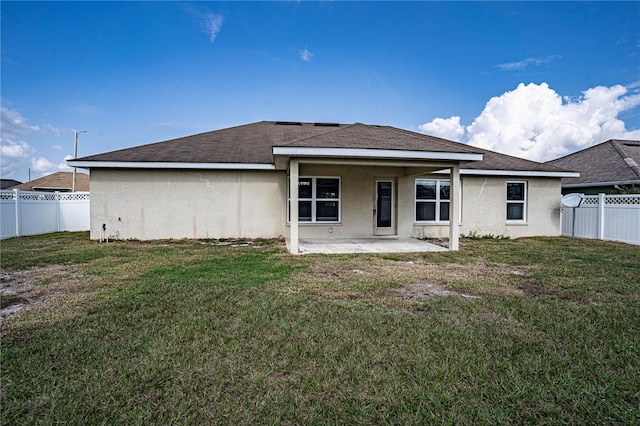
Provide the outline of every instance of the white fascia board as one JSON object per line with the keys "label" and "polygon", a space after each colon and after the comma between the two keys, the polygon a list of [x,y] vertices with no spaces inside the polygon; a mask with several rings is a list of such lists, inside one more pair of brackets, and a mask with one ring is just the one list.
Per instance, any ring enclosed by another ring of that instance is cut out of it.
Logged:
{"label": "white fascia board", "polygon": [[575,172],[565,172],[543,171],[510,170],[485,170],[465,169],[461,169],[459,173],[463,174],[492,176],[503,175],[525,177],[556,177],[560,178],[571,177],[579,177],[581,173]]}
{"label": "white fascia board", "polygon": [[275,165],[271,164],[235,163],[194,163],[172,162],[121,162],[99,161],[75,161],[71,160],[66,163],[71,167],[77,167],[90,169],[93,168],[122,168],[145,169],[195,169],[218,170],[275,170]]}
{"label": "white fascia board", "polygon": [[635,185],[640,184],[640,180],[632,180],[630,181],[622,181],[600,182],[594,182],[575,184],[569,184],[561,185],[565,188],[579,188],[584,187],[603,186],[626,185]]}
{"label": "white fascia board", "polygon": [[[575,172],[565,172],[543,171],[510,170],[488,170],[466,169],[460,169],[460,175],[467,175],[490,176],[506,176],[529,177],[555,177],[559,178],[572,177],[579,177],[581,173]],[[449,169],[445,170],[441,170],[433,173],[442,174],[450,174]]]}
{"label": "white fascia board", "polygon": [[463,153],[424,151],[396,150],[356,148],[324,148],[302,147],[273,147],[273,155],[277,155],[297,157],[326,157],[351,158],[401,159],[440,160],[471,161],[481,161],[483,158],[483,154],[477,153]]}
{"label": "white fascia board", "polygon": [[49,191],[59,191],[70,190],[73,188],[69,187],[52,187],[38,186],[34,186],[32,189],[35,191],[42,191],[40,190]]}

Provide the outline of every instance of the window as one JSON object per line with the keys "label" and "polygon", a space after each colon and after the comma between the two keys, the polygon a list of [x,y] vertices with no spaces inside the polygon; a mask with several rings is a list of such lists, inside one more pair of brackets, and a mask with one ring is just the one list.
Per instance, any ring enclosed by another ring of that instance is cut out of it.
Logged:
{"label": "window", "polygon": [[[300,177],[298,183],[298,206],[299,222],[321,223],[328,222],[340,222],[340,178],[334,177]],[[290,221],[290,212],[287,219]],[[290,194],[289,199],[288,206],[290,206]]]}
{"label": "window", "polygon": [[525,221],[526,203],[526,182],[507,182],[507,202],[506,209],[507,207],[506,215],[507,221]]}
{"label": "window", "polygon": [[450,195],[450,180],[420,179],[416,179],[415,202],[415,222],[442,222],[449,221]]}

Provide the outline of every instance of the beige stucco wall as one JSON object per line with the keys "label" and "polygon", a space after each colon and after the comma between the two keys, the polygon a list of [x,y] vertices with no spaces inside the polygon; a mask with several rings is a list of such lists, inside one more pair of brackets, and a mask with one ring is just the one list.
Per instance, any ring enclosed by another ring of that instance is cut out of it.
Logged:
{"label": "beige stucco wall", "polygon": [[100,239],[102,223],[106,225],[106,234],[112,238],[148,240],[174,238],[275,238],[286,235],[285,211],[286,207],[285,195],[286,174],[282,172],[264,171],[202,171],[168,170],[114,170],[92,169],[91,174],[91,239]]}
{"label": "beige stucco wall", "polygon": [[[316,176],[341,177],[341,224],[308,224],[300,223],[299,232],[300,238],[369,238],[373,236],[374,218],[373,212],[374,206],[374,187],[376,178],[397,178],[404,175],[404,168],[379,167],[327,166],[308,164],[300,164],[300,176]],[[396,192],[399,194],[406,191],[402,190]]]}
{"label": "beige stucco wall", "polygon": [[[516,238],[524,236],[545,235],[560,235],[560,179],[550,178],[519,178],[462,176],[462,193],[460,235],[492,235]],[[364,238],[373,236],[374,218],[373,214],[375,183],[376,178],[394,178],[397,182],[396,204],[397,208],[397,236],[424,238],[424,237],[447,238],[449,234],[448,224],[419,224],[414,221],[415,208],[414,204],[415,178],[426,178],[447,179],[449,176],[407,176],[404,168],[377,167],[329,166],[302,164],[300,170],[300,176],[341,176],[342,194],[342,224],[300,224],[300,238],[340,238],[347,237]],[[527,189],[526,221],[520,223],[506,221],[506,181],[525,181]]]}
{"label": "beige stucco wall", "polygon": [[[107,236],[124,239],[209,238],[273,238],[289,236],[289,228],[286,222],[286,196],[287,174],[281,171],[239,171],[111,170],[93,169],[91,173],[91,239],[100,239],[102,223],[106,224]],[[540,235],[560,235],[559,213],[560,179],[541,178],[511,179],[503,177],[483,177],[463,176],[460,234],[499,235],[513,237]],[[419,224],[414,223],[414,183],[417,176],[407,176],[404,167],[347,166],[300,164],[300,176],[336,176],[341,178],[341,222],[336,224],[299,224],[299,238],[365,238],[373,236],[374,224],[374,194],[376,178],[393,178],[396,182],[396,213],[397,235],[403,237],[448,237],[449,225]],[[506,180],[527,181],[527,222],[520,224],[509,224],[506,220]]]}
{"label": "beige stucco wall", "polygon": [[[526,236],[555,236],[560,235],[560,179],[552,178],[518,178],[498,177],[462,176],[462,193],[460,235],[485,235],[504,236],[514,238]],[[519,181],[526,182],[527,193],[526,212],[526,222],[510,222],[506,220],[506,187],[507,181]],[[448,237],[448,226],[425,226],[416,224],[412,234],[417,237]]]}

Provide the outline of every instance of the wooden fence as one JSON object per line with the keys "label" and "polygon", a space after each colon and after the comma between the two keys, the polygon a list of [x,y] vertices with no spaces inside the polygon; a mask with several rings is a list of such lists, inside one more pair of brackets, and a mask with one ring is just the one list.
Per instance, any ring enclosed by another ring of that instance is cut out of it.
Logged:
{"label": "wooden fence", "polygon": [[90,192],[61,193],[57,192],[41,192],[10,190],[1,190],[0,195],[0,239],[65,231],[85,231],[90,229]]}
{"label": "wooden fence", "polygon": [[562,221],[561,228],[562,236],[574,236],[578,238],[586,238],[619,241],[631,244],[640,244],[640,194],[616,195],[599,194],[591,196],[585,196],[580,206],[575,209],[563,206],[561,212]]}

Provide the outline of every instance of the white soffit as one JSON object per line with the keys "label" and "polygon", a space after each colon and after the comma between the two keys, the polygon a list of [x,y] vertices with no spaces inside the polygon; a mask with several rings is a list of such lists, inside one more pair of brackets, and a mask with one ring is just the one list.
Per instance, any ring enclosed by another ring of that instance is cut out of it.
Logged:
{"label": "white soffit", "polygon": [[325,148],[303,147],[273,147],[273,156],[313,157],[356,158],[393,159],[434,160],[476,161],[482,161],[484,154],[476,153],[466,153],[423,151],[397,150],[379,149],[353,148]]}

